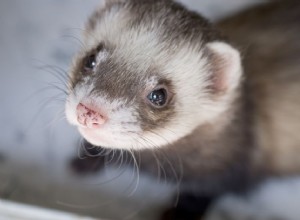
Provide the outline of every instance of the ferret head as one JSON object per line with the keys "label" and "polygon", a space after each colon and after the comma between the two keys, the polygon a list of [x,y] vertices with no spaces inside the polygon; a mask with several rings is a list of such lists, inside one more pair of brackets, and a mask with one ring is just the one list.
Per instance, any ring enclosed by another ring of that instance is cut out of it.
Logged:
{"label": "ferret head", "polygon": [[223,41],[219,35],[204,18],[169,0],[162,1],[148,0],[109,1],[92,15],[86,26],[82,49],[75,58],[70,73],[70,91],[66,104],[66,113],[68,121],[77,127],[84,138],[91,143],[97,146],[124,149],[135,149],[156,148],[171,144],[193,132],[198,127],[210,123],[214,123],[230,106],[240,82],[241,68],[239,53],[232,47]]}

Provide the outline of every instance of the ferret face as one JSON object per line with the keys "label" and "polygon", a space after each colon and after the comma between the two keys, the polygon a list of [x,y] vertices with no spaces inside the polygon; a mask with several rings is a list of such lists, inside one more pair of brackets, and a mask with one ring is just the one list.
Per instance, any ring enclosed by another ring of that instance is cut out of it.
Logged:
{"label": "ferret face", "polygon": [[[211,123],[227,109],[234,89],[238,85],[239,77],[227,79],[222,74],[212,63],[224,63],[224,69],[228,68],[238,76],[240,72],[239,54],[227,44],[218,42],[214,43],[205,42],[205,37],[201,30],[204,20],[200,17],[190,21],[194,14],[187,11],[180,6],[170,1],[145,1],[108,2],[105,7],[95,12],[90,19],[87,25],[83,48],[76,57],[70,73],[71,79],[69,96],[66,103],[66,115],[69,122],[78,127],[80,133],[88,141],[97,146],[124,149],[156,148],[171,144],[190,133],[196,128],[207,123]],[[230,89],[226,87],[228,80],[232,81]],[[230,61],[222,57],[230,57]],[[190,26],[189,21],[196,27]]]}

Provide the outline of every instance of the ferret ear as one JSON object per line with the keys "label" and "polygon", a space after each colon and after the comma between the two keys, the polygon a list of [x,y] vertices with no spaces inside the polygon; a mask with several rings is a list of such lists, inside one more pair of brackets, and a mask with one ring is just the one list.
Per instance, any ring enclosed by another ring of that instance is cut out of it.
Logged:
{"label": "ferret ear", "polygon": [[213,42],[207,44],[207,49],[211,66],[212,73],[211,78],[211,88],[214,94],[220,95],[225,94],[231,91],[236,89],[239,85],[241,80],[242,72],[242,67],[240,53],[234,48],[228,44],[223,42]]}

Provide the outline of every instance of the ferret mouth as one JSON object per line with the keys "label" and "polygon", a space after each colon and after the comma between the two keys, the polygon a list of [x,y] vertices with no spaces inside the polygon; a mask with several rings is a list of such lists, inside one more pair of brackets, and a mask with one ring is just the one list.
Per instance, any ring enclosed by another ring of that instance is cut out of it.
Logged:
{"label": "ferret mouth", "polygon": [[105,134],[101,135],[102,134],[98,131],[97,133],[97,130],[88,128],[79,127],[78,129],[80,133],[86,140],[92,144],[93,144],[97,146],[101,146],[106,145],[110,142],[108,137]]}
{"label": "ferret mouth", "polygon": [[82,127],[78,127],[78,129],[81,135],[90,143],[96,146],[107,147],[105,148],[124,149],[132,149],[132,145],[134,145],[131,139],[126,136],[128,135],[124,135],[118,134],[120,135],[114,135],[108,132],[103,131],[100,129],[94,129]]}

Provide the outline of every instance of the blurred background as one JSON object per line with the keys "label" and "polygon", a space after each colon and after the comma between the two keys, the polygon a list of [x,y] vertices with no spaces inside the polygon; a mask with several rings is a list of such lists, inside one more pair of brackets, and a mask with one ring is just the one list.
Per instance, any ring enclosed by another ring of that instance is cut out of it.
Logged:
{"label": "blurred background", "polygon": [[[97,217],[113,219],[154,219],[156,211],[161,208],[168,200],[173,189],[166,184],[160,184],[144,177],[137,178],[137,174],[132,171],[108,169],[95,175],[83,176],[74,175],[70,169],[70,160],[79,155],[80,145],[82,140],[75,129],[66,123],[64,112],[64,93],[59,89],[64,87],[62,82],[70,64],[72,56],[80,46],[80,32],[87,17],[101,2],[101,0],[28,0],[24,1],[16,0],[0,0],[0,154],[0,197],[5,199]],[[188,7],[201,13],[213,21],[262,1],[248,0],[181,0]]]}

